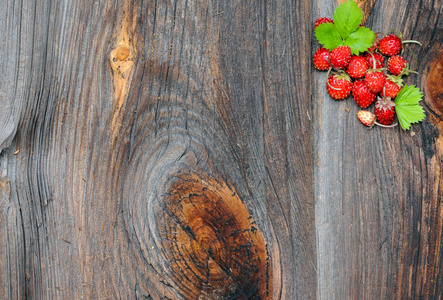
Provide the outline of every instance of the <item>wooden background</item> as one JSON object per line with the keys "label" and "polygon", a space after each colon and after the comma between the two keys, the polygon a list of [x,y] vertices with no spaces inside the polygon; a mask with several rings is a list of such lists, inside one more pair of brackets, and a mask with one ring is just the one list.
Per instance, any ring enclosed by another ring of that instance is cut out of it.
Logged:
{"label": "wooden background", "polygon": [[311,57],[319,45],[312,34],[315,18],[332,15],[338,1],[251,0],[241,1],[170,0],[60,1],[38,0],[4,0],[0,2],[1,61],[0,104],[0,296],[6,299],[425,299],[441,299],[443,295],[443,87],[443,0],[402,1],[386,0],[358,1],[365,13],[366,25],[376,31],[400,30],[406,39],[421,40],[423,47],[411,47],[417,57],[418,75],[411,75],[406,82],[422,88],[427,119],[406,132],[399,128],[366,130],[355,117],[358,108],[351,99],[335,102],[325,92],[326,75],[312,69]]}

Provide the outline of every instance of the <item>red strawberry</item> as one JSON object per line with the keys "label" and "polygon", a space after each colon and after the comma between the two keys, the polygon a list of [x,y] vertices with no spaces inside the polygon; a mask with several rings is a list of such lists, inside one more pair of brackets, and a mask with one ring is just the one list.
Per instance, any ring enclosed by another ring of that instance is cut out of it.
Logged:
{"label": "red strawberry", "polygon": [[374,70],[375,71],[368,71],[365,75],[365,82],[367,86],[372,92],[377,94],[378,93],[382,91],[385,82],[386,76],[383,72]]}
{"label": "red strawberry", "polygon": [[373,127],[374,125],[375,124],[379,126],[386,127],[392,127],[398,125],[396,124],[388,126],[387,125],[383,125],[375,121],[376,116],[372,113],[368,111],[364,111],[362,110],[357,113],[357,118],[366,126],[370,127],[369,129]]}
{"label": "red strawberry", "polygon": [[420,45],[421,45],[421,43],[417,41],[413,40],[403,40],[401,34],[398,36],[394,34],[391,34],[386,36],[380,41],[378,49],[379,49],[380,53],[387,56],[391,56],[395,55],[399,53],[402,47],[402,44],[409,43],[416,43]]}
{"label": "red strawberry", "polygon": [[390,125],[393,122],[395,114],[395,103],[388,97],[385,98],[378,98],[377,102],[376,103],[374,112],[380,124],[386,125]]}
{"label": "red strawberry", "polygon": [[386,97],[395,98],[400,90],[402,85],[401,80],[402,79],[399,80],[394,77],[390,76],[388,76],[385,82],[384,89],[383,87],[384,97]]}
{"label": "red strawberry", "polygon": [[409,75],[409,72],[408,63],[402,56],[398,55],[394,55],[389,58],[387,64],[388,70],[394,75],[401,75],[399,74],[405,75]]}
{"label": "red strawberry", "polygon": [[362,110],[358,112],[357,113],[357,118],[365,125],[369,127],[373,127],[375,123],[375,118],[376,116],[372,113],[368,111],[364,111]]}
{"label": "red strawberry", "polygon": [[363,77],[365,73],[368,69],[368,66],[366,60],[361,56],[354,56],[356,55],[352,56],[348,66],[347,68],[347,72],[351,78],[355,78],[356,79]]}
{"label": "red strawberry", "polygon": [[329,93],[331,97],[337,100],[345,99],[345,98],[349,96],[353,85],[351,80],[348,75],[344,74],[346,73],[343,73],[339,74],[333,74],[329,77],[326,85],[328,93]]}
{"label": "red strawberry", "polygon": [[389,34],[391,35],[386,36],[380,41],[379,46],[379,50],[383,55],[390,56],[395,55],[399,53],[402,47],[402,42],[401,38],[394,34]]}
{"label": "red strawberry", "polygon": [[330,55],[331,52],[327,49],[322,47],[318,49],[314,55],[313,60],[314,67],[318,70],[328,70],[330,67],[329,59]]}
{"label": "red strawberry", "polygon": [[372,53],[372,55],[368,52],[365,56],[365,58],[368,64],[368,66],[374,68],[373,63],[373,55],[375,59],[375,68],[378,69],[383,68],[384,66],[384,58],[381,54],[377,53]]}
{"label": "red strawberry", "polygon": [[318,27],[320,25],[324,23],[334,23],[332,19],[325,17],[324,17],[317,19],[315,22],[315,27],[314,29]]}
{"label": "red strawberry", "polygon": [[375,101],[377,95],[369,90],[364,81],[365,80],[358,80],[354,82],[352,90],[352,96],[353,94],[354,99],[359,106],[363,108],[367,108],[370,105]]}
{"label": "red strawberry", "polygon": [[351,50],[349,46],[340,46],[332,50],[330,57],[330,62],[332,66],[336,69],[342,69],[346,68],[349,63],[351,59]]}

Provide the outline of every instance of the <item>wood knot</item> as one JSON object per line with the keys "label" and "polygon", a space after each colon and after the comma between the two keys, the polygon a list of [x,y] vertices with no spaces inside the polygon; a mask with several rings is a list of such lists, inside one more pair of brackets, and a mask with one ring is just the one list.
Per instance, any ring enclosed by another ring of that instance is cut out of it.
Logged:
{"label": "wood knot", "polygon": [[115,58],[120,61],[123,61],[127,59],[130,55],[130,51],[128,47],[123,46],[118,48],[117,48],[115,52]]}
{"label": "wood knot", "polygon": [[134,64],[135,49],[125,40],[124,40],[116,44],[118,45],[111,51],[110,57],[111,59],[111,66],[114,72],[114,77],[115,79],[119,78],[123,80],[120,84],[124,84],[129,77],[131,71],[132,71]]}
{"label": "wood knot", "polygon": [[174,175],[172,180],[168,183],[161,204],[163,211],[155,216],[156,226],[163,248],[163,256],[169,267],[167,272],[170,278],[178,288],[178,293],[185,299],[270,299],[272,283],[270,265],[265,241],[262,234],[246,207],[236,193],[227,186],[213,179],[205,180],[194,174],[181,174]]}
{"label": "wood knot", "polygon": [[427,84],[428,97],[425,97],[425,101],[431,110],[441,117],[443,117],[443,58],[443,54],[433,60],[430,64],[429,71],[426,78]]}

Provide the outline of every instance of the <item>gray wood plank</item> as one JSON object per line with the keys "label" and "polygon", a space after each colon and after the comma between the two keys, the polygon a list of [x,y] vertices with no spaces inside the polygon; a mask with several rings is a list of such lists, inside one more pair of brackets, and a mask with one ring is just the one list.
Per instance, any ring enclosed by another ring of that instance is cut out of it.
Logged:
{"label": "gray wood plank", "polygon": [[369,26],[379,32],[397,28],[407,37],[423,41],[424,47],[412,47],[417,54],[419,76],[412,74],[407,83],[419,85],[425,94],[426,121],[413,127],[411,132],[380,129],[366,130],[355,117],[357,106],[350,100],[335,102],[325,92],[326,75],[312,70],[311,58],[318,45],[313,40],[313,23],[318,16],[332,16],[337,1],[89,1],[65,1],[26,0],[0,2],[0,32],[8,38],[0,47],[2,70],[0,120],[0,247],[7,250],[0,255],[0,292],[11,298],[49,299],[106,298],[191,299],[344,299],[437,298],[442,295],[442,152],[441,92],[442,38],[442,1],[360,1]]}
{"label": "gray wood plank", "polygon": [[[435,115],[426,103],[427,119],[406,133],[399,128],[389,129],[375,128],[369,131],[357,120],[355,114],[359,109],[351,98],[338,102],[328,96],[325,88],[326,75],[318,72],[314,74],[313,99],[315,103],[315,150],[316,154],[315,175],[318,289],[316,295],[320,299],[437,299],[442,296],[441,271],[442,205],[441,133]],[[414,39],[423,42],[423,47],[411,47],[418,57],[418,75],[411,75],[406,82],[420,87],[425,94],[425,101],[429,100],[426,71],[435,63],[435,57],[441,56],[442,24],[440,16],[443,2],[439,1],[376,1],[366,24],[375,31],[385,32],[391,29],[402,31],[406,39]],[[330,16],[336,5],[336,1],[318,1],[314,8],[314,19],[321,16]],[[313,52],[319,46],[314,41]]]}

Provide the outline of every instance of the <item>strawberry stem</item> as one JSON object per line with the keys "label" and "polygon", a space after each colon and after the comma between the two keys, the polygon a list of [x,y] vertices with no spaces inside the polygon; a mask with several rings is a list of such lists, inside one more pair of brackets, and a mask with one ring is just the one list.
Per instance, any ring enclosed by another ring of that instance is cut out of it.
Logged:
{"label": "strawberry stem", "polygon": [[418,66],[418,60],[416,55],[414,51],[410,50],[411,54],[412,54],[414,63],[414,67],[412,68],[411,68],[410,72],[414,72],[414,70],[416,70]]}
{"label": "strawberry stem", "polygon": [[415,43],[421,45],[419,46],[423,45],[418,41],[412,40],[403,40],[402,42],[403,44],[408,43]]}
{"label": "strawberry stem", "polygon": [[373,61],[373,69],[376,69],[376,66],[375,57],[372,52],[369,52],[372,57]]}
{"label": "strawberry stem", "polygon": [[[330,88],[334,90],[340,91],[343,89],[339,88],[336,88],[332,86],[329,84],[329,80],[327,80],[327,84]],[[329,75],[332,69],[332,68],[331,66],[328,70],[327,74],[327,78],[329,78]]]}
{"label": "strawberry stem", "polygon": [[343,89],[339,88],[336,88],[330,85],[329,82],[327,82],[328,86],[332,89],[335,90],[340,91]]}
{"label": "strawberry stem", "polygon": [[398,123],[393,124],[389,125],[384,125],[379,123],[375,121],[374,120],[374,124],[375,124],[381,127],[388,128],[394,127],[398,125]]}

